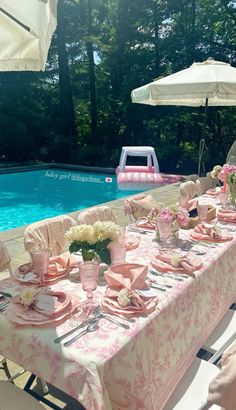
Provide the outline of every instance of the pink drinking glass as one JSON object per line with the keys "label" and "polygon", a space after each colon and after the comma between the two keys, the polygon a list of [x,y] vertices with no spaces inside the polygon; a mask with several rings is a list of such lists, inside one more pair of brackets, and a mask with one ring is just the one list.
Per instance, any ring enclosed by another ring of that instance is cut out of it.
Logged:
{"label": "pink drinking glass", "polygon": [[47,250],[36,250],[31,252],[31,259],[33,267],[34,272],[39,278],[39,286],[41,287],[45,286],[45,275],[46,275],[48,271],[49,259],[49,251]]}
{"label": "pink drinking glass", "polygon": [[218,196],[220,201],[220,205],[221,204],[223,208],[225,207],[228,201],[228,196],[227,192],[220,191],[219,195]]}
{"label": "pink drinking glass", "polygon": [[99,263],[95,261],[84,261],[79,264],[80,277],[82,285],[82,289],[87,292],[86,296],[87,300],[81,303],[80,307],[85,315],[86,316],[88,316],[94,308],[98,307],[98,303],[96,303],[93,299],[93,292],[97,287],[98,276],[99,270]]}
{"label": "pink drinking glass", "polygon": [[197,210],[200,221],[203,222],[207,220],[208,209],[208,205],[206,204],[198,204],[197,206]]}
{"label": "pink drinking glass", "polygon": [[109,248],[111,260],[111,265],[123,263],[125,262],[126,254],[126,249],[125,239],[124,239],[117,242],[112,242],[109,244]]}
{"label": "pink drinking glass", "polygon": [[172,222],[172,220],[167,220],[159,219],[157,222],[157,227],[159,232],[160,242],[163,246],[167,245],[167,238],[168,240],[171,234]]}

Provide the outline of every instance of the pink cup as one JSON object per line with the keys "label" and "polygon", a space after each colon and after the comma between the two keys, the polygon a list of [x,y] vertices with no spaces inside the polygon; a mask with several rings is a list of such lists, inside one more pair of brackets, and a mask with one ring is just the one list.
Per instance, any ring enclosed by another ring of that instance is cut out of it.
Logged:
{"label": "pink cup", "polygon": [[49,262],[49,251],[47,250],[39,250],[31,252],[31,258],[34,272],[39,278],[39,280],[40,286],[44,286],[44,278],[45,274],[47,274]]}
{"label": "pink cup", "polygon": [[124,241],[119,241],[117,242],[111,242],[109,245],[110,254],[111,260],[111,265],[123,263],[125,262],[126,254],[126,245]]}
{"label": "pink cup", "polygon": [[205,221],[207,219],[208,209],[208,205],[206,204],[198,204],[197,206],[197,210],[200,221]]}

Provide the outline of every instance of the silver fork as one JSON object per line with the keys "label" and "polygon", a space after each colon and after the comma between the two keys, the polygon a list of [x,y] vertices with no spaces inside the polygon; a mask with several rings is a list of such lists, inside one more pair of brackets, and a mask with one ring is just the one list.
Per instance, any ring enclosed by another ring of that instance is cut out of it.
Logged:
{"label": "silver fork", "polygon": [[103,318],[109,321],[114,323],[119,326],[120,326],[126,329],[128,329],[131,327],[128,324],[121,322],[115,319],[114,318],[103,313],[97,308],[95,308],[92,312],[95,317],[99,318]]}
{"label": "silver fork", "polygon": [[104,312],[101,307],[98,307],[95,309],[103,314],[105,314],[112,317],[113,316],[115,316],[121,319],[129,322],[130,323],[135,323],[135,319],[133,318],[126,317],[118,313],[114,312],[111,314],[107,313],[109,312]]}

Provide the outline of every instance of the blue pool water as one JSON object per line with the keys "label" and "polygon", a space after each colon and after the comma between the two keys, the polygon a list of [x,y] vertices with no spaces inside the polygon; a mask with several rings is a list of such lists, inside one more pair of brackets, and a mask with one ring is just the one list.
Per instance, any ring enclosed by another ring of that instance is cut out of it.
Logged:
{"label": "blue pool water", "polygon": [[4,174],[0,174],[0,231],[11,229],[31,223],[44,218],[50,217],[103,203],[133,194],[138,191],[123,191],[118,189],[115,175],[99,174],[90,174],[76,171],[66,170],[51,169],[47,170],[42,170],[23,172]]}

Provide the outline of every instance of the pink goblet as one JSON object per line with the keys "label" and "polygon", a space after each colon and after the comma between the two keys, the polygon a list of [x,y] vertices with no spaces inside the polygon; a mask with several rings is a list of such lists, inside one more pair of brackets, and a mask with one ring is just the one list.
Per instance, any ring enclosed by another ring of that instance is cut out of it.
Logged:
{"label": "pink goblet", "polygon": [[83,302],[80,306],[80,307],[85,315],[86,316],[88,316],[94,308],[98,307],[98,303],[94,302],[93,299],[93,291],[97,288],[97,284],[99,269],[99,263],[94,261],[84,261],[79,265],[80,277],[82,285],[82,289],[87,292],[86,296],[87,300]]}

